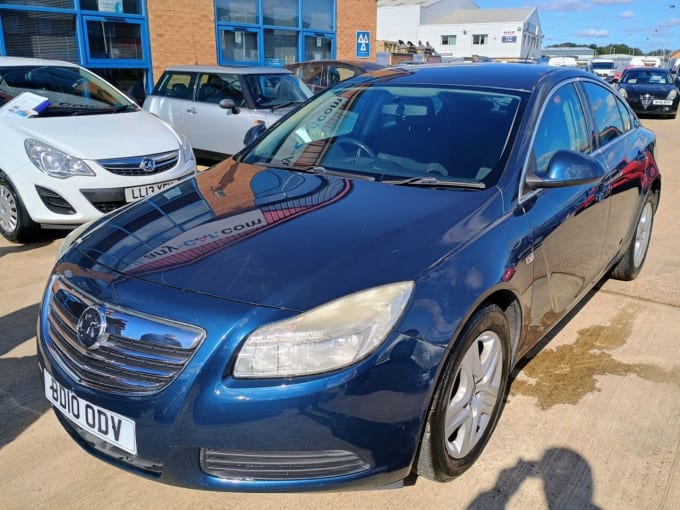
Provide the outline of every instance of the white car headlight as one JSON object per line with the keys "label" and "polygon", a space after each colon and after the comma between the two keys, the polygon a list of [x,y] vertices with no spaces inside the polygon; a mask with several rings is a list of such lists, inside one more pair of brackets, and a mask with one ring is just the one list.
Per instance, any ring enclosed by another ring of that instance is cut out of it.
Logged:
{"label": "white car headlight", "polygon": [[238,355],[233,372],[235,377],[248,378],[291,377],[326,372],[347,366],[361,360],[375,350],[385,339],[401,316],[411,297],[415,282],[407,281],[382,286],[354,293],[318,307],[290,319],[266,325],[253,332],[247,339]]}
{"label": "white car headlight", "polygon": [[625,89],[626,88],[619,88],[619,92],[620,94],[624,99],[627,98],[627,93]]}
{"label": "white car headlight", "polygon": [[667,96],[667,100],[673,100],[677,97],[678,93],[678,90],[674,88],[674,89],[671,90]]}
{"label": "white car headlight", "polygon": [[29,158],[35,166],[43,172],[52,177],[63,179],[75,176],[95,176],[94,171],[82,160],[69,155],[45,143],[29,138],[24,143],[26,152]]}

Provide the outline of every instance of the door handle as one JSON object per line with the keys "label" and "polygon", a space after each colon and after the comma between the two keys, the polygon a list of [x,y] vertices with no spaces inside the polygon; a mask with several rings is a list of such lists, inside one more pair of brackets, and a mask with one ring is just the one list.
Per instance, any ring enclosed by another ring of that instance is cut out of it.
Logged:
{"label": "door handle", "polygon": [[187,113],[193,114],[196,114],[197,112],[196,108],[195,107],[191,107],[191,108],[186,109]]}

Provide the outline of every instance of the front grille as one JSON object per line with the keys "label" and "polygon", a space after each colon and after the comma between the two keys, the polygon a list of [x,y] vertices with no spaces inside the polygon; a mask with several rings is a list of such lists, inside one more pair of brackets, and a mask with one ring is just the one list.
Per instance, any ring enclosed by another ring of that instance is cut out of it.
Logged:
{"label": "front grille", "polygon": [[250,452],[224,451],[209,449],[202,449],[200,460],[202,470],[208,474],[222,479],[241,480],[256,480],[260,481],[313,479],[354,474],[369,469],[369,464],[352,452],[341,450],[329,450],[306,452]]}
{"label": "front grille", "polygon": [[[47,298],[49,305],[48,316],[49,337],[46,344],[55,361],[82,385],[111,393],[134,395],[144,395],[156,393],[172,382],[186,365],[198,348],[206,334],[199,328],[115,307],[98,301],[84,291],[76,288],[64,276],[58,275],[51,280]],[[99,322],[82,321],[79,328],[79,322],[86,310],[92,315],[101,317]]]}
{"label": "front grille", "polygon": [[115,210],[125,205],[127,203],[123,200],[124,201],[112,202],[105,202],[91,201],[92,205],[98,210],[103,213],[107,213]]}
{"label": "front grille", "polygon": [[158,174],[173,168],[176,166],[179,160],[179,151],[170,151],[170,152],[141,156],[101,160],[96,161],[98,164],[107,170],[117,175],[130,176],[145,176]]}

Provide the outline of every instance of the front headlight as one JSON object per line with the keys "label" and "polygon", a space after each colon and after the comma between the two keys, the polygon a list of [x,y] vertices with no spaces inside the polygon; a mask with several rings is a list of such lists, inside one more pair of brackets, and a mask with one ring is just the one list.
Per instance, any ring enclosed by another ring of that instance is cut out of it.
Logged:
{"label": "front headlight", "polygon": [[253,332],[247,339],[238,355],[233,372],[234,377],[249,378],[290,377],[326,372],[344,367],[363,359],[376,349],[385,339],[402,315],[411,297],[414,287],[413,281],[390,284],[354,293],[318,307],[290,319],[266,325]]}
{"label": "front headlight", "polygon": [[673,100],[677,97],[678,93],[678,90],[675,88],[671,90],[667,96],[666,100]]}
{"label": "front headlight", "polygon": [[621,96],[625,99],[627,99],[627,93],[625,88],[619,88],[619,92]]}
{"label": "front headlight", "polygon": [[94,171],[82,160],[69,155],[49,145],[34,139],[28,138],[24,143],[26,152],[29,158],[35,166],[43,172],[52,177],[64,179],[74,176],[95,176]]}

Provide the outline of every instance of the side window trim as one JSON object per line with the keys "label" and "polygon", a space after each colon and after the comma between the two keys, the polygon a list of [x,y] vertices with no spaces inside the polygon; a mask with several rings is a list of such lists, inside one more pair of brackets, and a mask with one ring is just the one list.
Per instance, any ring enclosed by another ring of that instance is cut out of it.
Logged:
{"label": "side window trim", "polygon": [[530,160],[533,156],[533,152],[539,128],[543,119],[550,100],[553,98],[556,93],[564,87],[571,86],[575,93],[588,132],[589,146],[591,153],[596,150],[596,146],[593,146],[593,141],[590,135],[594,129],[591,118],[591,113],[584,103],[583,93],[578,84],[579,78],[572,78],[555,85],[546,96],[546,98],[537,117],[537,121],[533,128],[529,144],[530,150],[528,151],[524,161],[519,183],[518,198],[518,202],[520,205],[530,199],[535,195],[541,192],[541,190],[532,189],[528,190],[525,185],[530,166]]}

